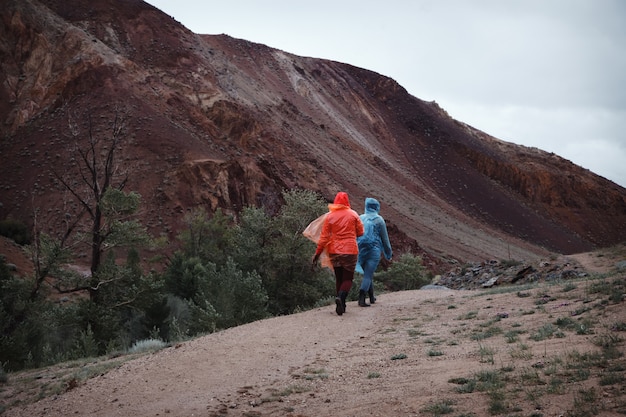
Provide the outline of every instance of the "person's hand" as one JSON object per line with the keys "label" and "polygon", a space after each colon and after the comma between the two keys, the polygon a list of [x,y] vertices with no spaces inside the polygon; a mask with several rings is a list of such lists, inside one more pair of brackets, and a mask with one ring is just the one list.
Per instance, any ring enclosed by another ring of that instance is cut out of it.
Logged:
{"label": "person's hand", "polygon": [[320,256],[321,255],[317,254],[313,256],[311,263],[311,271],[314,271],[315,267],[317,266],[317,262]]}

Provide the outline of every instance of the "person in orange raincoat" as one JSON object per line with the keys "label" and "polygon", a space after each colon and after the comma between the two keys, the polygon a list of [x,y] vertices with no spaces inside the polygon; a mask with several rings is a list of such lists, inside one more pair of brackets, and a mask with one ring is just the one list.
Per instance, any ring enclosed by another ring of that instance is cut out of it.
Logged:
{"label": "person in orange raincoat", "polygon": [[329,211],[325,219],[312,263],[316,264],[322,252],[326,249],[333,267],[336,280],[336,314],[341,315],[346,311],[346,299],[352,286],[358,255],[357,237],[361,236],[364,232],[363,224],[357,212],[351,209],[347,192],[338,192],[333,203],[328,205]]}

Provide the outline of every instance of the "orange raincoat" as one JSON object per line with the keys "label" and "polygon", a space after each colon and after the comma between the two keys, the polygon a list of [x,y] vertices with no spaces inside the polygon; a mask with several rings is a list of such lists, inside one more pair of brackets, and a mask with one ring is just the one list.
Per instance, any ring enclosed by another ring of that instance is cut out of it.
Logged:
{"label": "orange raincoat", "polygon": [[364,233],[364,229],[363,224],[358,214],[350,208],[348,196],[345,192],[339,192],[336,196],[334,202],[328,205],[329,212],[325,219],[317,246],[316,255],[320,255],[326,247],[328,254],[358,254],[358,248],[356,238]]}

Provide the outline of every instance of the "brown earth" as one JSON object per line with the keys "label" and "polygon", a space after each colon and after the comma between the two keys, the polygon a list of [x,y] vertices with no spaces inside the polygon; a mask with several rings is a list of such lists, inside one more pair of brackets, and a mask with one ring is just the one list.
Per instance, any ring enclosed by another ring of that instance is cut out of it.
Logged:
{"label": "brown earth", "polygon": [[[451,406],[455,415],[490,415],[495,400],[487,392],[459,393],[460,384],[452,382],[454,378],[474,379],[478,376],[498,372],[507,379],[500,391],[503,398],[500,415],[575,416],[588,409],[602,416],[622,415],[626,410],[624,343],[626,303],[607,301],[607,295],[593,291],[595,280],[587,279],[554,284],[467,291],[436,289],[382,294],[370,308],[360,308],[353,302],[348,303],[347,312],[339,318],[331,305],[288,316],[268,319],[211,334],[124,362],[114,369],[84,381],[79,377],[89,363],[66,365],[65,376],[48,369],[8,375],[10,382],[1,389],[5,406],[20,398],[20,381],[36,378],[42,386],[63,381],[65,391],[32,404],[12,407],[4,413],[8,416],[303,416],[392,416],[435,415],[436,407]],[[601,367],[590,366],[587,378],[574,378],[579,359],[601,354],[603,345],[614,344],[621,354]],[[569,329],[539,340],[532,339],[550,322],[554,327],[558,318],[588,325],[589,331],[581,334]],[[624,288],[626,275],[611,268],[623,253],[595,269],[613,273],[613,283]],[[611,368],[622,381],[605,385],[599,383]],[[596,253],[577,256],[578,259],[599,259]]]}
{"label": "brown earth", "polygon": [[343,63],[298,56],[249,41],[222,35],[195,35],[178,22],[142,1],[92,0],[6,0],[0,12],[0,153],[5,157],[0,167],[0,219],[14,219],[30,225],[37,210],[39,228],[53,236],[63,234],[69,220],[80,219],[80,207],[55,176],[72,182],[81,177],[73,146],[85,146],[88,131],[107,138],[117,109],[123,107],[130,111],[123,142],[117,154],[118,172],[130,174],[124,190],[137,192],[143,197],[139,219],[154,236],[165,236],[175,243],[185,212],[200,206],[211,212],[219,208],[234,216],[247,205],[265,208],[271,215],[281,207],[283,189],[311,189],[331,201],[337,191],[347,191],[357,212],[368,195],[379,199],[398,253],[412,252],[432,261],[428,268],[435,271],[441,263],[505,259],[533,260],[554,253],[579,253],[623,242],[626,238],[626,189],[553,154],[501,141],[450,117],[437,103],[418,99],[389,77]]}

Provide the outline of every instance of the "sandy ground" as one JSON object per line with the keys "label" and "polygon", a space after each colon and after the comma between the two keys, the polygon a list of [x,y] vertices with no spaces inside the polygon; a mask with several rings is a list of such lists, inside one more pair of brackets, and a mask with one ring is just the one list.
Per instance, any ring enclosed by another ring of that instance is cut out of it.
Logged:
{"label": "sandy ground", "polygon": [[[593,338],[607,333],[615,323],[626,320],[625,302],[587,310],[594,323],[594,335],[580,335],[568,330],[561,336],[533,342],[530,336],[547,323],[553,323],[558,317],[571,317],[591,302],[600,305],[589,293],[589,282],[576,282],[576,289],[566,292],[559,286],[544,286],[519,292],[435,290],[422,290],[382,294],[375,305],[365,309],[349,302],[346,314],[339,318],[330,306],[288,316],[273,318],[230,329],[179,344],[125,363],[109,372],[85,381],[64,393],[21,408],[8,409],[6,416],[328,416],[395,416],[434,415],[432,411],[443,402],[451,406],[453,415],[489,415],[490,398],[485,392],[460,393],[452,378],[471,378],[481,372],[510,369],[504,402],[508,414],[558,416],[571,414],[580,393],[594,385],[594,404],[606,415],[619,415],[616,410],[626,410],[626,394],[623,386],[599,386],[594,377],[572,383],[555,393],[546,392],[550,378],[543,365],[563,363],[573,350],[581,353],[599,350]],[[528,372],[537,374],[542,383],[524,380]],[[491,328],[498,328],[491,337],[477,338]],[[510,335],[514,329],[520,336],[511,342]]]}

